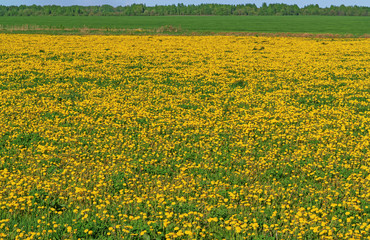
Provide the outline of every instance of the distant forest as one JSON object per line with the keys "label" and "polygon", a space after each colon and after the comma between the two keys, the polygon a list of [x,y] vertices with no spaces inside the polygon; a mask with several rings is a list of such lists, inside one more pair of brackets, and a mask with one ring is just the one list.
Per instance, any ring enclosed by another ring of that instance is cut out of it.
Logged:
{"label": "distant forest", "polygon": [[133,4],[129,6],[123,6],[113,7],[109,5],[95,6],[59,6],[55,5],[41,6],[34,5],[28,6],[24,5],[16,6],[6,6],[0,5],[0,16],[155,16],[178,15],[264,15],[277,15],[281,16],[286,15],[311,15],[334,16],[369,16],[369,11],[370,7],[350,6],[333,6],[325,8],[321,8],[317,5],[310,5],[300,8],[296,5],[278,4],[268,4],[264,3],[260,8],[253,4],[230,5],[224,4],[211,4],[189,5],[184,4],[160,6],[147,6],[144,4]]}

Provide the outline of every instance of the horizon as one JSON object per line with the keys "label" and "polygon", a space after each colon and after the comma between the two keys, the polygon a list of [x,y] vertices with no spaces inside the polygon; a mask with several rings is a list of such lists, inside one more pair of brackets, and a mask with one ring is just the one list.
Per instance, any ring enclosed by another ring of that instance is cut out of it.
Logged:
{"label": "horizon", "polygon": [[17,6],[24,5],[28,6],[35,5],[44,6],[48,5],[67,6],[72,6],[76,5],[81,6],[96,6],[109,5],[114,7],[123,6],[129,6],[135,4],[143,4],[149,7],[156,6],[161,6],[176,5],[180,4],[189,5],[214,4],[239,5],[242,4],[254,4],[258,7],[261,7],[263,3],[269,4],[278,4],[297,5],[301,8],[310,5],[319,5],[320,8],[324,8],[332,6],[349,6],[370,7],[370,1],[360,0],[353,1],[349,2],[345,0],[334,1],[334,0],[315,1],[309,0],[298,0],[294,1],[290,0],[280,1],[282,2],[270,1],[260,1],[254,0],[247,2],[240,0],[229,1],[231,0],[218,1],[206,0],[207,1],[191,0],[186,0],[182,2],[178,1],[164,0],[159,1],[147,0],[142,1],[128,0],[107,0],[103,1],[93,0],[66,0],[61,5],[60,1],[50,0],[40,0],[36,1],[28,0],[3,0],[0,5],[7,6]]}

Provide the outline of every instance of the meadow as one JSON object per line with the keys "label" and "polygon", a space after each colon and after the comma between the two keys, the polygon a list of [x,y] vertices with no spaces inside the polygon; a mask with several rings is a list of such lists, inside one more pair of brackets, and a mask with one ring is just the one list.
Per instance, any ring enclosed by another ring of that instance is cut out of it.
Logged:
{"label": "meadow", "polygon": [[69,36],[0,34],[0,202],[0,239],[370,239],[370,166],[369,161],[370,95],[370,40],[361,38],[340,39],[216,36]]}
{"label": "meadow", "polygon": [[[154,31],[154,33],[161,32],[176,34],[189,34],[193,33],[204,34],[211,34],[223,32],[246,32],[269,33],[303,33],[326,34],[338,34],[343,35],[350,34],[357,37],[362,35],[369,34],[370,24],[369,17],[341,16],[89,16],[42,16],[18,17],[0,17],[0,31],[5,32],[28,32],[33,33],[41,31],[51,33],[80,33],[79,29],[85,29],[84,33],[86,33],[86,29],[94,29],[92,33],[106,33],[111,34],[132,33],[139,34],[143,31],[147,34]],[[141,31],[132,32],[133,29],[140,29]]]}

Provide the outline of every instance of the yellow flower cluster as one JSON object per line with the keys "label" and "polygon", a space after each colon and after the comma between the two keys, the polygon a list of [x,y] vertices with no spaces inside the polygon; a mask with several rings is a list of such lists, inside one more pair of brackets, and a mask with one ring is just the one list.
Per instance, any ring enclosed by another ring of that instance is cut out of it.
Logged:
{"label": "yellow flower cluster", "polygon": [[252,239],[370,239],[370,164],[369,160],[370,98],[370,39],[323,39],[217,36],[76,36],[12,35],[0,34],[0,239]]}

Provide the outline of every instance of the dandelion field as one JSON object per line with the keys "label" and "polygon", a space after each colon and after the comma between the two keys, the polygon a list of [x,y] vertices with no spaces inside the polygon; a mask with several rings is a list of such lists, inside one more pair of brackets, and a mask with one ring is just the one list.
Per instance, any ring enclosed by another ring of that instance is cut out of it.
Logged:
{"label": "dandelion field", "polygon": [[221,36],[65,36],[0,34],[0,172],[0,238],[5,239],[291,239],[370,239],[370,166],[369,161],[370,95],[370,39],[331,39]]}

